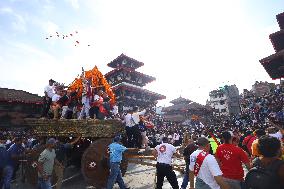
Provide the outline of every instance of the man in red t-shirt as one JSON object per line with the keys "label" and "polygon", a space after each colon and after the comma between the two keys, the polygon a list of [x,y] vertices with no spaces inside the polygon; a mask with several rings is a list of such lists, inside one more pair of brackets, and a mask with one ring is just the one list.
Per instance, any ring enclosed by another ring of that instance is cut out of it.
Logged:
{"label": "man in red t-shirt", "polygon": [[219,162],[221,170],[222,170],[225,181],[229,184],[231,189],[241,189],[241,182],[243,181],[244,175],[244,171],[242,165],[243,162],[249,171],[250,165],[249,159],[246,153],[239,147],[235,146],[232,142],[232,135],[228,132],[224,132],[223,134],[222,132],[222,137],[225,143],[223,144],[218,147],[215,155],[218,162]]}

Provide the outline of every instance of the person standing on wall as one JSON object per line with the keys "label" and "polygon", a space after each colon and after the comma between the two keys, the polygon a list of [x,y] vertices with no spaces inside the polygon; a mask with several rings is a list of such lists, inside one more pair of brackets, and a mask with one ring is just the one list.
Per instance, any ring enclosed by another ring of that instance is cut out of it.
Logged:
{"label": "person standing on wall", "polygon": [[130,110],[126,116],[125,115],[124,121],[126,125],[126,132],[128,140],[128,147],[132,148],[134,147],[141,148],[142,142],[142,138],[141,133],[139,129],[139,127],[140,115],[144,115],[146,112],[146,110],[140,111],[139,113],[138,109],[139,109],[136,105],[131,112]]}

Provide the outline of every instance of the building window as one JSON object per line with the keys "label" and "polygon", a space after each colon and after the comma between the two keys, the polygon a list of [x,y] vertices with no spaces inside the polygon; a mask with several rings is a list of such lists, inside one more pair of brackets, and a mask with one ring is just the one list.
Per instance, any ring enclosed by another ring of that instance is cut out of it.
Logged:
{"label": "building window", "polygon": [[221,109],[222,114],[223,113],[226,112],[226,109]]}

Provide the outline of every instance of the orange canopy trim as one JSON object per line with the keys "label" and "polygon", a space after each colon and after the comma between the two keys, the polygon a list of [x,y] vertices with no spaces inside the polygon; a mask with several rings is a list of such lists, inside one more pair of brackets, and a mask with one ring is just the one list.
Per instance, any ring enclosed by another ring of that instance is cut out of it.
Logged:
{"label": "orange canopy trim", "polygon": [[78,97],[80,97],[82,96],[83,88],[83,79],[90,81],[91,87],[94,88],[103,88],[111,100],[110,102],[111,104],[115,104],[115,95],[112,90],[110,85],[108,83],[103,74],[98,70],[97,66],[95,66],[92,70],[86,71],[84,71],[84,76],[82,73],[82,76],[77,78],[69,85],[68,89],[74,91],[78,90]]}

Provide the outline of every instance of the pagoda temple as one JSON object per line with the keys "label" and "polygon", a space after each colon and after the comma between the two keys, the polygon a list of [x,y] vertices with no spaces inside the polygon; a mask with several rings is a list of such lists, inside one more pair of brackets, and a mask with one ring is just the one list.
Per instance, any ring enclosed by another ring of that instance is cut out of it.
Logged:
{"label": "pagoda temple", "polygon": [[280,26],[280,31],[274,33],[269,36],[275,51],[275,53],[261,60],[260,61],[266,71],[272,79],[280,79],[284,77],[284,12],[282,13],[277,15],[276,18],[278,22],[279,28]]}
{"label": "pagoda temple", "polygon": [[111,86],[116,96],[116,100],[120,111],[128,109],[134,106],[137,106],[142,108],[151,107],[155,106],[159,100],[165,99],[166,97],[160,94],[147,90],[143,88],[146,84],[151,82],[155,80],[155,78],[151,76],[136,71],[136,69],[144,65],[144,63],[138,61],[123,54],[122,54],[106,65],[114,69],[113,70],[105,74],[106,79]]}
{"label": "pagoda temple", "polygon": [[191,100],[180,97],[178,98],[173,100],[169,103],[172,103],[173,105],[163,108],[164,116],[164,120],[174,122],[181,123],[186,121],[187,120],[198,119],[203,121],[205,117],[211,116],[213,112],[212,108],[208,106],[204,106],[198,103],[191,101]]}

